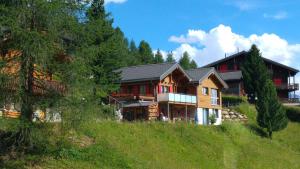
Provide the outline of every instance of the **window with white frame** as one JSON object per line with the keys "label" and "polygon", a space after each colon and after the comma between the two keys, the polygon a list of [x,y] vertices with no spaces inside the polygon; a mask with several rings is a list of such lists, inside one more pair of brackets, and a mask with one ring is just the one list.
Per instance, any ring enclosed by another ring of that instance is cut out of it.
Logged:
{"label": "window with white frame", "polygon": [[207,91],[209,91],[207,87],[202,87],[202,94],[205,95],[209,95],[209,92]]}
{"label": "window with white frame", "polygon": [[218,90],[216,89],[211,89],[211,104],[214,105],[218,105]]}

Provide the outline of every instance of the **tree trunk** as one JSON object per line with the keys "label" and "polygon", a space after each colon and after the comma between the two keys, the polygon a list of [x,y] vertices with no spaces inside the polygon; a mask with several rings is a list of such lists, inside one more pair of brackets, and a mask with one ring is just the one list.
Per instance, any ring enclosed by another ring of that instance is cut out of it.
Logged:
{"label": "tree trunk", "polygon": [[267,132],[269,133],[269,137],[272,141],[272,131]]}

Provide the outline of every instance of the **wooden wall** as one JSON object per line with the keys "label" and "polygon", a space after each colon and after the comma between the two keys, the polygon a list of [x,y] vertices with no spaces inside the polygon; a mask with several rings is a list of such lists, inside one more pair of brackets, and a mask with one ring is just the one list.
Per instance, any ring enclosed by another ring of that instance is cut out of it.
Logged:
{"label": "wooden wall", "polygon": [[[197,90],[197,107],[206,108],[221,109],[222,107],[222,97],[221,93],[222,85],[215,76],[216,75],[212,75],[208,77],[210,78],[205,79],[202,83],[198,85]],[[212,105],[211,102],[211,89],[216,89],[218,90],[219,100],[219,105]],[[203,95],[202,92],[202,87],[207,87],[209,91],[209,94],[207,95]]]}

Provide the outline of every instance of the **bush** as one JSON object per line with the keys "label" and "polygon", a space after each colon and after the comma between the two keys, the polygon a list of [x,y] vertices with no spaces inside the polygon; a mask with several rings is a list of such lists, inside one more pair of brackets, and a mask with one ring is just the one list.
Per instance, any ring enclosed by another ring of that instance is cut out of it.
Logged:
{"label": "bush", "polygon": [[222,99],[223,106],[227,107],[232,106],[238,105],[242,103],[248,103],[247,98],[245,97],[236,96],[232,95],[224,95],[223,94]]}
{"label": "bush", "polygon": [[290,121],[299,122],[300,122],[300,107],[288,106],[285,107],[287,116],[288,117]]}

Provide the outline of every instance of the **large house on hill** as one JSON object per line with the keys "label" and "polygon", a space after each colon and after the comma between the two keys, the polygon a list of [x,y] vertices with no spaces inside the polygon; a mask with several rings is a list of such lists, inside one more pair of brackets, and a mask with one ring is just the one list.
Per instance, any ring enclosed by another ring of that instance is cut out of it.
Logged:
{"label": "large house on hill", "polygon": [[221,113],[222,105],[221,92],[223,88],[227,88],[227,84],[221,78],[214,68],[202,68],[185,71],[178,63],[164,63],[162,64],[153,64],[136,66],[121,68],[115,72],[120,72],[121,78],[119,91],[111,94],[110,98],[122,105],[121,108],[123,118],[130,121],[139,119],[142,120],[146,120],[157,119],[162,117],[169,120],[175,121],[180,120],[191,121],[195,120],[198,124],[209,125],[209,117],[213,115],[216,119],[216,125],[221,124]]}
{"label": "large house on hill", "polygon": [[[223,91],[228,94],[240,95],[241,96],[246,94],[244,90],[243,78],[241,70],[242,63],[243,63],[248,52],[243,51],[224,58],[209,64],[203,67],[214,67],[220,74],[224,81],[228,84],[229,88]],[[296,96],[295,92],[299,89],[299,84],[295,82],[295,75],[300,71],[293,68],[274,61],[266,58],[262,58],[271,75],[273,81],[276,87],[278,96],[283,101],[289,100],[293,100]]]}

